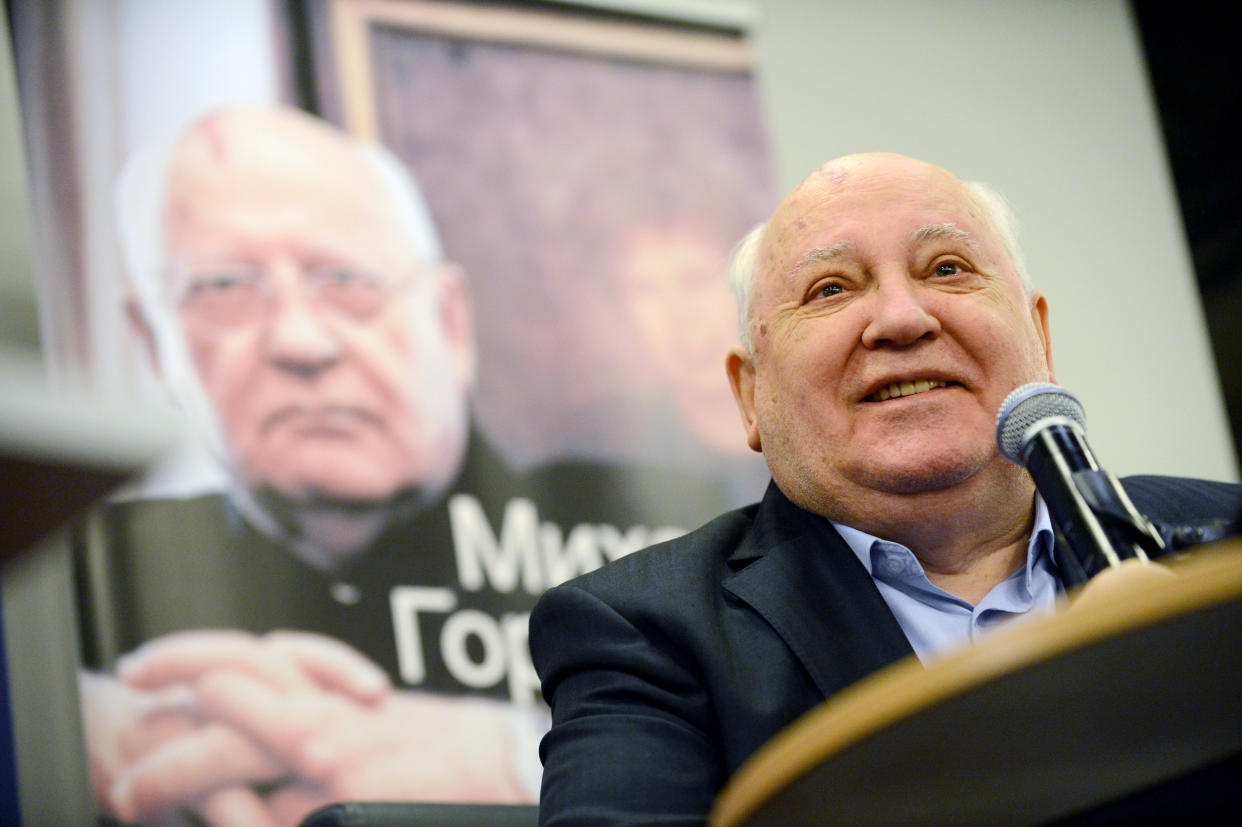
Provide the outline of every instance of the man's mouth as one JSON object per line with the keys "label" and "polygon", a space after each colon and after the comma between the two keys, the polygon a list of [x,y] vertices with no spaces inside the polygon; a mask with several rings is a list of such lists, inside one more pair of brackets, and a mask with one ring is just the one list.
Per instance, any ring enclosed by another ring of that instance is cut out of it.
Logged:
{"label": "man's mouth", "polygon": [[948,383],[935,380],[916,380],[891,383],[865,398],[866,402],[879,402],[894,398],[909,396],[922,393],[936,388],[945,387]]}
{"label": "man's mouth", "polygon": [[266,433],[279,426],[293,426],[308,430],[336,430],[355,427],[359,424],[381,425],[380,420],[374,413],[356,406],[336,405],[307,406],[290,405],[281,408],[266,417],[261,424],[261,432]]}

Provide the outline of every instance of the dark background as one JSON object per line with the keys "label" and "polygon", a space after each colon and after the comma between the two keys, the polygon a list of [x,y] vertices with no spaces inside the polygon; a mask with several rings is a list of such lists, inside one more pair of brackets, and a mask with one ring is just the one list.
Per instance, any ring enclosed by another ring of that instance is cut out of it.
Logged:
{"label": "dark background", "polygon": [[1236,124],[1242,105],[1242,61],[1239,57],[1242,12],[1235,8],[1204,14],[1201,4],[1132,0],[1171,166],[1238,457],[1242,467],[1242,211],[1242,144]]}

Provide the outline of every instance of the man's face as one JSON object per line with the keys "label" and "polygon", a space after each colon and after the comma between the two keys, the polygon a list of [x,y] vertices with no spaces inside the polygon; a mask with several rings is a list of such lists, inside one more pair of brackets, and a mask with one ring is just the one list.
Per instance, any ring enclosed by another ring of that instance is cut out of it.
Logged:
{"label": "man's face", "polygon": [[785,200],[774,216],[761,244],[752,313],[753,357],[736,350],[728,362],[752,448],[763,451],[777,483],[798,503],[822,512],[873,494],[915,494],[945,489],[1010,470],[993,441],[995,415],[1006,394],[1023,383],[1052,378],[1045,300],[1022,286],[1001,239],[967,189],[943,170],[899,156],[869,155],[843,159],[818,171]]}
{"label": "man's face", "polygon": [[473,355],[467,298],[449,272],[427,272],[394,214],[392,197],[354,148],[321,124],[286,117],[252,120],[225,117],[202,126],[179,150],[170,172],[165,219],[166,282],[203,387],[217,414],[239,473],[249,487],[271,487],[292,498],[364,502],[381,501],[405,489],[443,485],[454,475],[464,437],[464,398],[472,378]]}

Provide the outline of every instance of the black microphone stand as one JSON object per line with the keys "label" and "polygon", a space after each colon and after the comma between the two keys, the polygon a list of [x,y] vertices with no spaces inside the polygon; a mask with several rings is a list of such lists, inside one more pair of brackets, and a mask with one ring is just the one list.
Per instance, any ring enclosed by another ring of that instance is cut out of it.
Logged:
{"label": "black microphone stand", "polygon": [[1126,559],[1147,560],[1165,553],[1166,544],[1153,523],[1138,511],[1114,475],[1100,467],[1089,447],[1079,426],[1070,419],[1039,429],[1024,448],[1027,467],[1040,491],[1058,492],[1061,496],[1044,496],[1051,518],[1075,554],[1058,561],[1067,585],[1080,585],[1105,568],[1119,565]]}

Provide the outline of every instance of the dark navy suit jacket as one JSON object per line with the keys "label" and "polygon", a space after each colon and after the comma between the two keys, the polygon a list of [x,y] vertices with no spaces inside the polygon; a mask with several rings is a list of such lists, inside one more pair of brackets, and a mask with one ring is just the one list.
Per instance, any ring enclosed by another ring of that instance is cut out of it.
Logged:
{"label": "dark navy suit jacket", "polygon": [[[761,503],[728,513],[687,535],[627,557],[546,593],[531,616],[531,651],[553,714],[553,726],[540,747],[544,766],[541,825],[630,824],[703,824],[718,791],[749,755],[793,721],[841,689],[913,651],[866,570],[828,521],[797,507],[772,484]],[[1233,521],[1242,506],[1242,488],[1221,483],[1156,477],[1134,477],[1124,482],[1138,509],[1159,523],[1200,525]]]}

